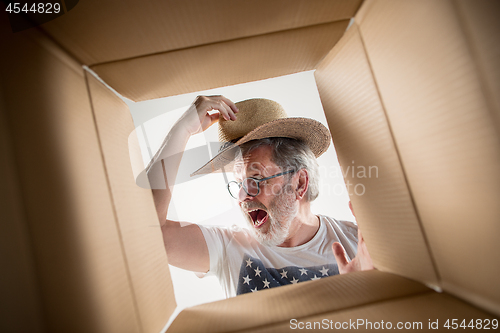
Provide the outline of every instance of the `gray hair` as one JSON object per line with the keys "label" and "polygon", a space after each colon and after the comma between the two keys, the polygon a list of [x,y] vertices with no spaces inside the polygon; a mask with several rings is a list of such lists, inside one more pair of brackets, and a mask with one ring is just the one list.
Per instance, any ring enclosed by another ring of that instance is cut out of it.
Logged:
{"label": "gray hair", "polygon": [[284,171],[292,169],[298,171],[301,169],[306,169],[308,173],[309,179],[308,189],[305,197],[307,201],[311,202],[316,199],[319,193],[319,167],[315,156],[307,144],[301,141],[294,139],[282,137],[274,137],[255,140],[253,140],[243,144],[240,146],[242,157],[261,146],[270,146],[273,150],[273,154],[271,160]]}

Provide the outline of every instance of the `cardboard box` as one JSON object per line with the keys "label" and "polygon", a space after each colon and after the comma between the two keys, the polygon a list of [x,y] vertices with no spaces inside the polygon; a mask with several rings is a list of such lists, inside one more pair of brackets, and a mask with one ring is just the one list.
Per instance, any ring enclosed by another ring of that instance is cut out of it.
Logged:
{"label": "cardboard box", "polygon": [[[134,126],[127,107],[115,94],[81,67],[87,65],[118,93],[137,101],[223,86],[315,69],[318,88],[340,162],[345,165],[354,160],[379,167],[380,178],[366,180],[366,195],[351,198],[377,271],[360,272],[237,297],[184,310],[171,325],[168,332],[249,331],[272,332],[303,328],[332,329],[355,322],[368,331],[384,322],[421,323],[423,330],[463,321],[477,329],[500,316],[500,241],[500,112],[499,3],[492,0],[407,0],[263,1],[109,1],[85,0],[64,15],[37,28],[13,34],[5,17],[0,20],[2,45],[0,106],[2,193],[1,203],[2,271],[2,331],[161,332],[176,307],[160,232],[150,192],[135,185],[129,160],[128,137]],[[355,22],[344,32],[353,16]]]}

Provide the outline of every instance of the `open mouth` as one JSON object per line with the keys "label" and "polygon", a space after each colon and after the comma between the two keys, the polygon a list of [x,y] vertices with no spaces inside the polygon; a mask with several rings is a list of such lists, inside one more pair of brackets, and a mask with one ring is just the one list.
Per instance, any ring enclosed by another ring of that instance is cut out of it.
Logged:
{"label": "open mouth", "polygon": [[268,219],[268,215],[266,211],[261,209],[256,209],[254,210],[248,212],[248,213],[251,218],[253,222],[254,227],[257,228],[261,227],[267,220]]}

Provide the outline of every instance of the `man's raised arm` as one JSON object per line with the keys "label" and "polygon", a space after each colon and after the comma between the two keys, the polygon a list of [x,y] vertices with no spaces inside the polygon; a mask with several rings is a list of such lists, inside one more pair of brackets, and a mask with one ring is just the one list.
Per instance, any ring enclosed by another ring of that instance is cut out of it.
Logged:
{"label": "man's raised arm", "polygon": [[[166,218],[175,180],[185,147],[191,135],[202,132],[219,120],[219,113],[227,120],[235,120],[238,110],[233,102],[222,96],[198,96],[194,102],[175,124],[166,137],[160,148],[151,161],[146,170],[153,194],[155,206],[162,229],[163,238],[170,264],[185,269],[201,272],[206,272],[209,268],[208,250],[200,229],[195,225],[186,224],[181,226],[180,223],[168,220]],[[208,111],[219,111],[212,114]]]}

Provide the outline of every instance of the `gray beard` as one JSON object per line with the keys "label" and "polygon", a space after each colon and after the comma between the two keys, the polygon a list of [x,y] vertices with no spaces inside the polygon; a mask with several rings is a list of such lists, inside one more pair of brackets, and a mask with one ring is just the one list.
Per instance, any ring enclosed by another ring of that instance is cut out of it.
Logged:
{"label": "gray beard", "polygon": [[295,200],[295,196],[293,193],[287,194],[286,191],[273,199],[268,210],[263,204],[250,202],[242,205],[242,208],[249,209],[253,209],[258,208],[267,210],[268,215],[268,219],[266,223],[268,225],[266,233],[260,230],[262,229],[257,229],[253,226],[253,222],[251,218],[248,214],[244,214],[254,237],[262,244],[268,246],[277,246],[283,243],[288,237],[291,224],[293,220],[298,214],[298,204]]}

